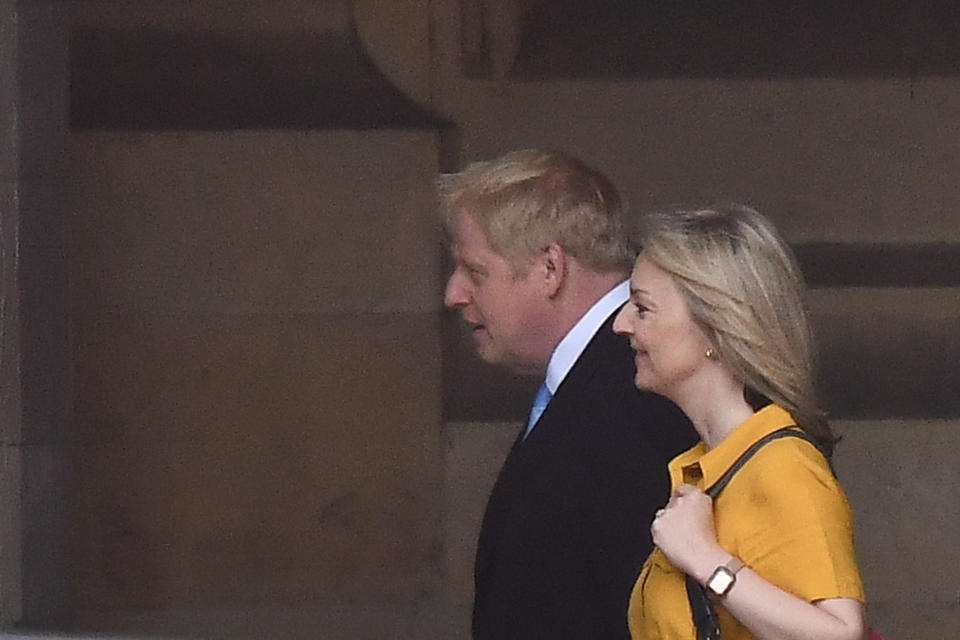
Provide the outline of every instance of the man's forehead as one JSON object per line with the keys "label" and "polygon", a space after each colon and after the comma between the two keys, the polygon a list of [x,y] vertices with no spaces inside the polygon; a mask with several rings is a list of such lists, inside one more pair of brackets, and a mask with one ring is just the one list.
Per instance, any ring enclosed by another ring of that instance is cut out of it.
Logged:
{"label": "man's forehead", "polygon": [[455,241],[451,243],[451,253],[456,261],[476,266],[486,264],[494,260],[498,257],[489,247],[479,247],[466,243],[461,243]]}
{"label": "man's forehead", "polygon": [[485,252],[496,253],[489,240],[485,231],[469,213],[459,213],[449,231],[451,245],[454,251]]}

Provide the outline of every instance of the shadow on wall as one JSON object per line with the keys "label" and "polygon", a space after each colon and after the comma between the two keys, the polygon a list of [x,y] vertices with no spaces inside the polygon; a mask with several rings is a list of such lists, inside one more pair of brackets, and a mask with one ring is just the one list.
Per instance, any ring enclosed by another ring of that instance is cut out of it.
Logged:
{"label": "shadow on wall", "polygon": [[949,0],[922,0],[910,3],[885,3],[865,9],[855,3],[774,3],[764,0],[707,3],[696,0],[675,0],[667,3],[626,0],[465,0],[463,12],[464,72],[475,77],[508,76],[520,80],[605,77],[658,78],[677,77],[896,76],[960,73],[960,48],[955,29],[960,20],[957,4]]}
{"label": "shadow on wall", "polygon": [[70,37],[71,125],[73,129],[124,130],[155,129],[340,128],[355,129],[435,127],[439,120],[399,92],[367,58],[354,33],[325,32],[322,36],[259,36],[255,38],[208,33],[181,33],[156,27],[139,27],[128,30],[76,27]]}

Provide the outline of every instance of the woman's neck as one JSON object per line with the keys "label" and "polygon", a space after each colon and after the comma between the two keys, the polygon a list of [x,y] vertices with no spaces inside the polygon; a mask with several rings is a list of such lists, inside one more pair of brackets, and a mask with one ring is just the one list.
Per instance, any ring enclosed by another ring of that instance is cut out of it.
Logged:
{"label": "woman's neck", "polygon": [[753,409],[744,399],[744,386],[725,374],[724,376],[713,376],[681,394],[673,400],[687,415],[707,449],[713,449],[754,413]]}

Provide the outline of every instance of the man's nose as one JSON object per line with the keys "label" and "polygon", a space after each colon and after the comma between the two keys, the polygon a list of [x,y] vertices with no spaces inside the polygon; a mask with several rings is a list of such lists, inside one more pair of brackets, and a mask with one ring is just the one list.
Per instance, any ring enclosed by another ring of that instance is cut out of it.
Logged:
{"label": "man's nose", "polygon": [[464,283],[462,278],[456,270],[449,278],[446,285],[444,300],[445,306],[452,308],[465,306],[469,303],[470,299],[469,293]]}

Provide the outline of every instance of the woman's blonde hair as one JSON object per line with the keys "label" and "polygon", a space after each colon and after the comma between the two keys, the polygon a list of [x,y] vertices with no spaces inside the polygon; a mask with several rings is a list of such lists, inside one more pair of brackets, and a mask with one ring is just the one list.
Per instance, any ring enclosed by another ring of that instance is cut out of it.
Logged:
{"label": "woman's blonde hair", "polygon": [[459,173],[441,175],[437,181],[443,221],[449,230],[458,212],[465,211],[482,228],[491,247],[518,268],[554,241],[585,266],[598,271],[628,271],[636,255],[636,250],[630,245],[621,200],[614,186],[605,176],[578,160],[561,152],[529,149],[510,152],[494,160],[472,163]]}
{"label": "woman's blonde hair", "polygon": [[747,401],[756,406],[764,397],[788,410],[800,426],[819,443],[826,454],[830,455],[836,441],[825,415],[818,407],[815,390],[815,350],[804,301],[806,287],[792,252],[769,220],[747,206],[733,204],[720,207],[694,210],[677,210],[645,217],[639,238],[643,256],[671,275],[688,306],[692,317],[702,328],[720,359],[744,385]]}

